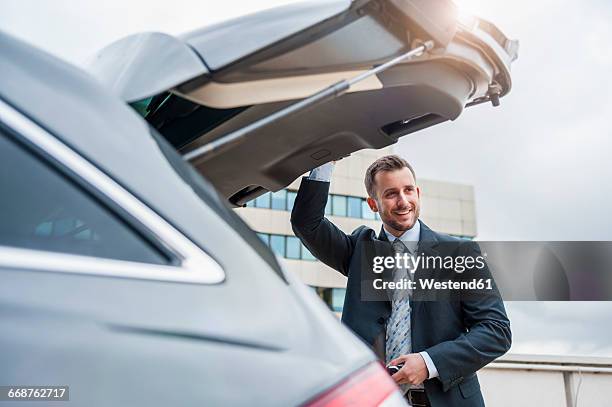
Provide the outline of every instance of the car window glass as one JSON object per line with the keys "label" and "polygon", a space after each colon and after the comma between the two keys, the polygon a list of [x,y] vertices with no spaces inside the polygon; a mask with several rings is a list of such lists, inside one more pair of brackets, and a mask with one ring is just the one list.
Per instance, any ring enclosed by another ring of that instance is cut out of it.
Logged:
{"label": "car window glass", "polygon": [[0,188],[2,195],[0,202],[0,245],[122,260],[160,264],[168,264],[168,259],[144,238],[117,217],[101,203],[62,175],[22,148],[0,131]]}

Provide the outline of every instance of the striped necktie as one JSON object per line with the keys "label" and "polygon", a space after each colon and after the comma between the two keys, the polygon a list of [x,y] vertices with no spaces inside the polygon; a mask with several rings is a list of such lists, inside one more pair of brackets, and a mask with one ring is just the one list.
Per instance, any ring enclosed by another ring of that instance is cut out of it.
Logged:
{"label": "striped necktie", "polygon": [[[411,308],[409,299],[408,290],[394,290],[391,301],[392,308],[390,317],[387,323],[386,330],[386,361],[387,363],[401,355],[412,353],[411,332]],[[400,267],[393,270],[393,281],[397,282],[410,277],[406,268]],[[392,244],[394,252],[402,255],[405,253],[410,254],[410,252],[400,239],[396,239]],[[410,388],[419,386],[401,385],[400,386],[404,392]]]}
{"label": "striped necktie", "polygon": [[[390,317],[387,324],[386,332],[387,336],[386,345],[386,356],[387,362],[398,357],[400,355],[410,353],[411,349],[410,320],[411,309],[409,300],[406,290],[394,290],[392,294],[391,303],[392,309]],[[405,245],[399,239],[397,239],[391,244],[395,253],[402,255],[409,252]],[[398,282],[408,277],[408,271],[404,268],[396,268],[393,272],[393,281]]]}

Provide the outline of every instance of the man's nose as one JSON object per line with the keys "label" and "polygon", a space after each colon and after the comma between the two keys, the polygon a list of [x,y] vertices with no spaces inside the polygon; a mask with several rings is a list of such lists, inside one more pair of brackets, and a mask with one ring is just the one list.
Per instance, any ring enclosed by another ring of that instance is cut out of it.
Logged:
{"label": "man's nose", "polygon": [[398,198],[397,205],[400,206],[406,206],[409,204],[409,200],[407,195],[405,193],[401,192],[398,194]]}

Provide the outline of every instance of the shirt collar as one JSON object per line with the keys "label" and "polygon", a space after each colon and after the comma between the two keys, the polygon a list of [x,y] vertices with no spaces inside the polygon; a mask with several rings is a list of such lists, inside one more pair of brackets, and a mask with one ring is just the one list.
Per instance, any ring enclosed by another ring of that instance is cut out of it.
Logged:
{"label": "shirt collar", "polygon": [[[421,228],[419,219],[414,225],[411,229],[405,231],[399,238],[406,247],[413,253],[415,253],[420,239],[420,232]],[[392,242],[396,240],[396,237],[389,233],[383,225],[383,229],[389,241]]]}

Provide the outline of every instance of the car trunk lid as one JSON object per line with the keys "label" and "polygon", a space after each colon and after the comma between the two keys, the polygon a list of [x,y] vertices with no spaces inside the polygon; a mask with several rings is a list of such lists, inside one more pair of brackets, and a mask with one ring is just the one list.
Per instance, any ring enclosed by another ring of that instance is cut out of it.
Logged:
{"label": "car trunk lid", "polygon": [[[121,97],[133,106],[182,154],[186,154],[271,115],[333,84],[362,74],[429,40],[435,43],[434,49],[423,55],[396,65],[350,87],[346,94],[314,105],[295,114],[278,119],[254,130],[219,154],[198,155],[190,161],[233,205],[240,205],[268,191],[277,191],[308,170],[326,162],[339,159],[363,148],[381,148],[394,143],[401,137],[442,122],[456,119],[466,106],[503,97],[511,88],[510,65],[516,55],[517,43],[508,39],[492,24],[476,18],[467,25],[457,21],[455,5],[448,1],[431,2],[414,0],[364,1],[303,2],[265,11],[189,33],[177,38],[150,34],[135,47],[136,37],[124,39],[100,52],[91,71],[106,83],[113,84]],[[140,51],[142,55],[122,56],[127,49]],[[163,43],[168,44],[168,49],[155,52]],[[168,67],[167,59],[182,69]],[[141,79],[137,72],[147,73]]]}

